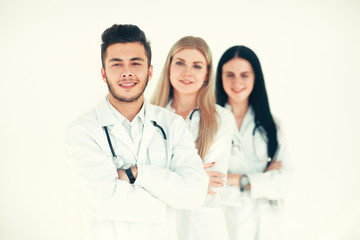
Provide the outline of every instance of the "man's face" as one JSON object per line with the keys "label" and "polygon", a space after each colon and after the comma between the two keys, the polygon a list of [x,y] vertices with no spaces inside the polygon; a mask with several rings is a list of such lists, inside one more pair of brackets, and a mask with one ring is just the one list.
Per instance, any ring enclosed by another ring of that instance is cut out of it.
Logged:
{"label": "man's face", "polygon": [[109,90],[109,100],[117,100],[123,102],[132,102],[143,99],[143,94],[148,82],[152,76],[152,66],[148,67],[148,61],[144,47],[140,42],[132,42],[130,43],[117,43],[109,46],[106,51],[106,56],[104,60],[104,68],[101,69],[103,81],[107,83]]}

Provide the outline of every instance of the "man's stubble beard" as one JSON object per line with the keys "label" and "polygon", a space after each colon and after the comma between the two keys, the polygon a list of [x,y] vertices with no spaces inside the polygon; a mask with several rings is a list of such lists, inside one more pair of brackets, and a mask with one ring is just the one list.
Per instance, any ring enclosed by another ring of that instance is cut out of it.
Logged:
{"label": "man's stubble beard", "polygon": [[106,81],[109,91],[114,98],[121,102],[126,102],[128,103],[133,102],[139,99],[143,94],[147,86],[148,82],[149,74],[147,74],[146,81],[146,82],[143,88],[139,94],[131,98],[128,98],[117,95],[113,88],[112,87],[109,83],[109,82],[106,75]]}

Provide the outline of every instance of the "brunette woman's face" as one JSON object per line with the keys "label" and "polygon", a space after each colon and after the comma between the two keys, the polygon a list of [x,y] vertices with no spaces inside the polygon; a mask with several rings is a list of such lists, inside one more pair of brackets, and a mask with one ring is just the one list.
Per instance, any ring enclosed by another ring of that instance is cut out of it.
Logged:
{"label": "brunette woman's face", "polygon": [[206,58],[199,50],[195,49],[186,48],[177,52],[173,57],[172,61],[170,65],[170,82],[175,92],[181,94],[192,95],[197,94],[200,89],[203,85],[206,80],[208,75]]}
{"label": "brunette woman's face", "polygon": [[250,63],[246,60],[241,58],[234,58],[229,61],[223,65],[222,70],[222,80],[223,86],[225,91],[228,96],[229,102],[236,103],[243,103],[248,102],[248,99],[254,87],[255,75],[252,68]]}

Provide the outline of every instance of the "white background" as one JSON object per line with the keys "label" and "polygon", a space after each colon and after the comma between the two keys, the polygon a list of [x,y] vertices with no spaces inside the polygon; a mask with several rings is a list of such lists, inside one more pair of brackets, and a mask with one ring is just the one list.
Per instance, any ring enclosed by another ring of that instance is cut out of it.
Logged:
{"label": "white background", "polygon": [[212,49],[216,66],[220,56],[230,46],[242,44],[252,48],[257,54],[262,64],[272,111],[284,123],[295,172],[293,188],[287,198],[284,213],[284,234],[287,240],[314,239],[360,239],[360,160],[359,156],[360,140],[359,88],[360,72],[360,2],[347,0],[299,1],[209,1],[145,1],[69,1],[36,1],[0,0],[0,7],[0,163],[0,240],[19,240],[28,239],[41,240],[80,239],[81,234],[82,212],[78,193],[70,172],[64,146],[64,132],[67,125],[87,109],[96,105],[108,91],[100,76],[100,36],[105,29],[115,23],[132,23],[142,28],[152,43],[154,76],[146,92],[147,98],[151,96],[167,54],[172,44],[185,34],[203,37]]}

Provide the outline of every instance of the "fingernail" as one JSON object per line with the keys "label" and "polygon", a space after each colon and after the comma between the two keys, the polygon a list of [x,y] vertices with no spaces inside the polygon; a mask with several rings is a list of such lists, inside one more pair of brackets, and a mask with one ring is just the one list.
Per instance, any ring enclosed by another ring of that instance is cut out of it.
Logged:
{"label": "fingernail", "polygon": [[212,162],[212,164],[215,164],[215,162]]}

